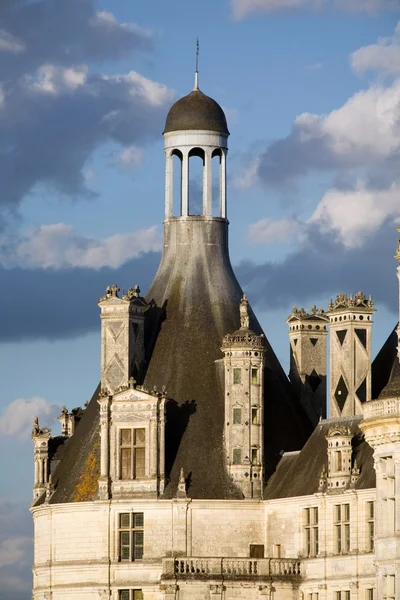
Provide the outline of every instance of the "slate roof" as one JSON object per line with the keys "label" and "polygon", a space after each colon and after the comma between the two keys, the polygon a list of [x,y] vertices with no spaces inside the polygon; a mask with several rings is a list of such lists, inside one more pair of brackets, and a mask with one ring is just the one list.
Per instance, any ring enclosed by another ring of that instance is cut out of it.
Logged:
{"label": "slate roof", "polygon": [[373,450],[364,439],[361,431],[358,426],[362,420],[361,416],[322,420],[317,426],[302,450],[297,454],[284,455],[275,472],[268,482],[264,492],[264,499],[287,498],[314,494],[318,491],[320,474],[324,466],[327,470],[328,464],[327,443],[326,436],[332,425],[338,424],[348,426],[353,436],[352,442],[353,448],[353,462],[355,458],[360,469],[360,475],[355,485],[355,489],[368,489],[376,487],[376,481],[373,460]]}
{"label": "slate roof", "polygon": [[398,340],[397,335],[397,325],[396,325],[372,363],[372,399],[378,399],[391,378],[393,373],[395,375],[394,367],[398,366],[397,347]]}
{"label": "slate roof", "polygon": [[199,90],[194,90],[186,96],[178,100],[170,109],[166,119],[164,134],[172,131],[189,130],[209,130],[229,135],[226,118],[222,109],[217,102]]}

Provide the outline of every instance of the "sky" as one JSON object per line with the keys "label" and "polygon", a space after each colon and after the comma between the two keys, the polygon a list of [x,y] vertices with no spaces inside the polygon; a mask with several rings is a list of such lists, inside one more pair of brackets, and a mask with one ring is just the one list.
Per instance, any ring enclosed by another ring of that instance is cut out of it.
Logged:
{"label": "sky", "polygon": [[32,499],[33,471],[31,431],[34,414],[58,435],[60,407],[84,405],[98,384],[100,369],[98,301],[106,286],[116,282],[122,289],[138,283],[144,293],[149,286],[160,260],[164,206],[164,158],[162,132],[166,113],[174,101],[192,90],[197,35],[200,41],[200,89],[221,103],[227,116],[230,133],[228,161],[228,217],[230,221],[230,252],[235,271],[284,368],[288,368],[289,351],[286,318],[294,304],[308,308],[314,303],[326,309],[331,296],[360,290],[373,295],[377,310],[373,334],[375,355],[396,323],[398,300],[394,254],[400,217],[400,0],[204,0],[200,2],[152,0],[136,3],[117,0],[2,0],[0,7],[0,273],[0,369],[2,385],[0,400],[0,600],[27,600],[31,597],[32,529],[28,508]]}

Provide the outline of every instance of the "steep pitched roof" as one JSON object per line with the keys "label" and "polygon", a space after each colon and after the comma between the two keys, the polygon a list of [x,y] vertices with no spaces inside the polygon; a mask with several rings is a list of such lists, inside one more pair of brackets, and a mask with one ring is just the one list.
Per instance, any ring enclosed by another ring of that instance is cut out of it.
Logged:
{"label": "steep pitched roof", "polygon": [[355,485],[355,489],[367,489],[376,487],[375,472],[373,462],[373,450],[364,439],[358,425],[363,420],[361,416],[322,420],[317,426],[302,450],[298,454],[284,455],[275,472],[267,484],[264,494],[264,499],[284,498],[310,495],[318,492],[319,480],[323,467],[327,468],[328,460],[326,435],[333,424],[339,424],[348,426],[353,436],[353,458],[357,460],[360,471],[360,475]]}
{"label": "steep pitched roof", "polygon": [[374,360],[372,364],[372,399],[376,399],[379,397],[391,378],[393,368],[398,365],[397,348],[398,339],[397,336],[397,325],[391,333]]}

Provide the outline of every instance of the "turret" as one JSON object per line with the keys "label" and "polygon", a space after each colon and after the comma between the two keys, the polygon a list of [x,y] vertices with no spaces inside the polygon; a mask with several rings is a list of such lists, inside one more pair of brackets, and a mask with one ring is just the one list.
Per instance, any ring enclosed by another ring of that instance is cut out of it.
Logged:
{"label": "turret", "polygon": [[[394,360],[389,381],[377,400],[371,401],[364,405],[364,419],[360,426],[365,435],[365,439],[374,451],[374,463],[376,474],[376,497],[375,560],[377,568],[377,598],[398,598],[399,580],[398,562],[400,554],[398,541],[400,534],[400,353]],[[400,239],[395,256],[399,264],[397,271],[400,285]],[[398,327],[398,349],[400,346],[400,331]],[[400,292],[399,294],[399,318],[400,316]]]}
{"label": "turret", "polygon": [[308,314],[303,308],[299,309],[295,306],[286,321],[289,327],[290,351],[290,368],[289,377],[296,391],[301,403],[311,422],[315,427],[320,418],[326,418],[326,379],[327,359],[326,352],[327,324],[329,320],[321,307],[318,311],[315,304]]}
{"label": "turret", "polygon": [[246,498],[260,498],[263,490],[263,375],[265,348],[265,338],[263,334],[257,335],[249,329],[248,301],[244,294],[240,304],[240,318],[241,326],[239,330],[224,337],[222,347],[224,355],[225,387],[225,445],[227,466],[233,481],[239,487]]}
{"label": "turret", "polygon": [[48,427],[40,428],[38,417],[35,417],[32,432],[32,439],[34,446],[34,480],[33,501],[37,500],[42,494],[46,491],[49,479],[49,452],[50,430]]}
{"label": "turret", "polygon": [[101,310],[101,385],[102,389],[112,393],[122,386],[127,386],[131,377],[140,382],[143,373],[144,359],[144,314],[147,308],[147,303],[140,295],[139,285],[129,289],[120,299],[118,295],[119,289],[115,284],[106,288],[106,294],[99,301],[99,306]]}
{"label": "turret", "polygon": [[367,298],[362,292],[358,292],[355,296],[343,294],[338,295],[335,301],[330,301],[328,314],[330,330],[330,417],[351,416],[363,413],[363,405],[371,399],[371,348],[372,316],[375,311],[371,297]]}

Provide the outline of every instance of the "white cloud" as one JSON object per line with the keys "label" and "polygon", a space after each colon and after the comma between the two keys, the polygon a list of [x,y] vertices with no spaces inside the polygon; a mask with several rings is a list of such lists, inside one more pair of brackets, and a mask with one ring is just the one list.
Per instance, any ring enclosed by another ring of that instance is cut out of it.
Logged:
{"label": "white cloud", "polygon": [[233,184],[236,189],[243,190],[247,189],[251,187],[257,182],[258,178],[258,174],[261,161],[261,157],[254,157],[254,156],[249,159],[247,163],[239,172],[235,174],[233,180]]}
{"label": "white cloud", "polygon": [[368,71],[375,71],[387,75],[396,75],[400,74],[400,21],[396,27],[394,36],[389,38],[383,38],[377,43],[362,47],[353,52],[350,57],[350,63],[353,70],[358,73],[362,73]]}
{"label": "white cloud", "polygon": [[25,51],[25,44],[21,41],[15,36],[9,33],[3,29],[0,29],[0,51],[7,52],[13,54],[19,54]]}
{"label": "white cloud", "polygon": [[23,266],[27,268],[50,268],[85,267],[97,269],[108,266],[113,268],[117,268],[129,260],[149,251],[159,251],[162,247],[162,238],[156,225],[151,227],[126,233],[115,234],[101,240],[76,234],[72,226],[62,223],[46,225],[29,231],[14,243],[10,240],[2,240],[3,253],[0,258],[5,267]]}
{"label": "white cloud", "polygon": [[88,70],[86,66],[65,68],[47,64],[39,68],[35,77],[27,76],[25,80],[26,85],[36,91],[51,94],[58,94],[70,90],[74,90],[86,83]]}
{"label": "white cloud", "polygon": [[16,399],[4,408],[0,421],[0,434],[4,436],[13,437],[17,437],[23,439],[28,439],[32,430],[33,420],[35,416],[39,416],[39,422],[43,419],[45,427],[54,422],[60,413],[61,409],[58,405],[47,402],[44,398],[38,397],[34,397],[29,399]]}
{"label": "white cloud", "polygon": [[387,190],[370,190],[361,185],[353,190],[339,190],[333,189],[328,191],[321,200],[307,224],[316,224],[322,232],[335,231],[341,243],[347,248],[355,248],[363,246],[367,238],[380,228],[387,219],[391,218],[395,221],[400,218],[400,185],[393,185]]}
{"label": "white cloud", "polygon": [[399,5],[397,0],[231,0],[232,13],[234,18],[239,20],[244,18],[253,13],[262,12],[269,13],[283,10],[298,9],[307,9],[319,10],[325,8],[331,8],[347,12],[360,13],[365,13],[373,15],[382,10],[389,9],[398,9]]}
{"label": "white cloud", "polygon": [[139,166],[143,160],[143,151],[138,147],[133,145],[123,150],[120,154],[120,159],[123,165],[128,168],[135,168]]}
{"label": "white cloud", "polygon": [[134,97],[144,98],[149,104],[155,107],[159,107],[172,100],[175,93],[164,85],[147,78],[135,71],[130,71],[129,73],[125,74],[103,75],[103,79],[109,81],[121,83],[124,82],[130,85],[130,94]]}
{"label": "white cloud", "polygon": [[249,238],[251,242],[267,244],[273,244],[288,241],[288,240],[298,236],[301,228],[300,223],[294,219],[286,218],[274,220],[275,219],[267,218],[259,221],[249,226]]}

